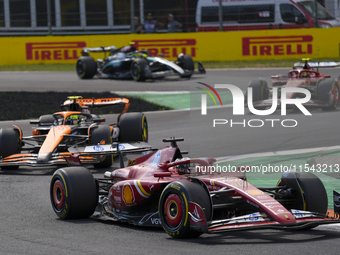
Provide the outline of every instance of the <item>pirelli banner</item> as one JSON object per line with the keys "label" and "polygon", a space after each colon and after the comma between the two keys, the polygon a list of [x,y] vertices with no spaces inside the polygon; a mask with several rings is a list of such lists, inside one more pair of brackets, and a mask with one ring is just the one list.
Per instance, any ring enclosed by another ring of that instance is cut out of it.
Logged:
{"label": "pirelli banner", "polygon": [[[1,54],[0,65],[12,65],[46,63],[74,63],[81,54],[82,48],[87,47],[113,46],[121,47],[133,41],[139,50],[148,50],[152,56],[161,54],[166,58],[174,60],[180,52],[191,56],[197,61],[238,61],[274,59],[298,59],[302,57],[310,57],[314,59],[323,58],[339,58],[340,34],[340,28],[316,29],[305,29],[269,30],[256,31],[222,32],[183,33],[167,34],[153,34],[103,35],[71,36],[18,37],[2,37],[0,41],[0,48]],[[96,53],[95,58],[104,58],[103,53]]]}

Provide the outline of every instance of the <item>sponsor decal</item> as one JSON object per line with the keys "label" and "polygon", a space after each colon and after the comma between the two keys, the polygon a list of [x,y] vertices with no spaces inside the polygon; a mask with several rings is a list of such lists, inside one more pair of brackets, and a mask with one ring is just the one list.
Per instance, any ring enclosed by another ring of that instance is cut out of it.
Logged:
{"label": "sponsor decal", "polygon": [[86,42],[44,42],[34,43],[30,42],[26,44],[26,60],[48,60],[46,61],[53,60],[77,60],[80,56],[78,54],[82,48],[86,47]]}
{"label": "sponsor decal", "polygon": [[103,151],[104,151],[104,148],[102,146],[96,145],[97,146],[93,146],[93,150],[98,152]]}
{"label": "sponsor decal", "polygon": [[121,197],[115,196],[114,197],[114,201],[118,203],[122,202],[121,201]]}
{"label": "sponsor decal", "polygon": [[162,53],[164,58],[177,58],[178,54],[182,53],[196,58],[196,39],[161,39],[159,40],[132,40],[135,42],[135,46],[139,51],[144,50],[148,50],[151,57],[152,56],[156,56]]}
{"label": "sponsor decal", "polygon": [[123,201],[124,201],[126,205],[133,205],[135,202],[135,197],[132,186],[128,183],[125,183],[123,186]]}
{"label": "sponsor decal", "polygon": [[273,204],[275,205],[280,204],[276,201],[273,201],[269,202],[265,202],[267,203],[262,202],[262,204],[267,205],[265,206]]}
{"label": "sponsor decal", "polygon": [[308,55],[313,53],[313,46],[312,48],[313,36],[311,35],[302,35],[298,36],[281,36],[259,37],[242,37],[242,56],[264,56],[297,55]]}
{"label": "sponsor decal", "polygon": [[283,206],[280,204],[275,204],[277,205],[272,205],[266,206],[271,209],[279,207],[280,208]]}
{"label": "sponsor decal", "polygon": [[125,146],[120,144],[119,146],[119,150],[124,150],[125,148]]}
{"label": "sponsor decal", "polygon": [[112,176],[115,177],[120,177],[127,178],[128,174],[128,172],[123,171],[125,172],[118,170],[116,170],[112,172]]}
{"label": "sponsor decal", "polygon": [[179,191],[180,189],[180,187],[174,184],[171,184],[171,188],[173,188]]}
{"label": "sponsor decal", "polygon": [[[268,199],[269,196],[268,195],[264,195],[262,196],[258,196],[257,199]],[[271,202],[273,200],[267,200]],[[260,201],[263,202],[267,202],[265,201]]]}
{"label": "sponsor decal", "polygon": [[303,216],[303,214],[298,210],[294,210],[292,211],[295,217],[298,218],[302,218]]}
{"label": "sponsor decal", "polygon": [[131,160],[129,158],[128,165],[128,166],[132,166],[136,164],[136,160],[135,159]]}
{"label": "sponsor decal", "polygon": [[247,193],[253,195],[258,195],[263,194],[263,192],[259,190],[248,190]]}
{"label": "sponsor decal", "polygon": [[283,175],[283,177],[287,177],[288,176],[290,172],[284,172]]}
{"label": "sponsor decal", "polygon": [[250,214],[248,219],[250,220],[248,221],[258,221],[259,219],[258,215],[256,213],[254,214]]}
{"label": "sponsor decal", "polygon": [[160,225],[161,223],[160,219],[158,218],[151,218],[150,220],[153,225]]}

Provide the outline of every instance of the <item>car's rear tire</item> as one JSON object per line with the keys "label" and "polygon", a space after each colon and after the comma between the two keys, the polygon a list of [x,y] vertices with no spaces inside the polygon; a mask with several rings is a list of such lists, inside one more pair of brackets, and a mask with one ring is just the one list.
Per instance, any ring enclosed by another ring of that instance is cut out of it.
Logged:
{"label": "car's rear tire", "polygon": [[[19,131],[14,128],[2,128],[4,129],[0,129],[0,158],[4,158],[14,154],[20,153],[21,149],[21,143]],[[19,166],[1,166],[1,169],[6,170],[14,170],[19,168]]]}
{"label": "car's rear tire", "polygon": [[76,64],[76,69],[78,77],[82,79],[91,79],[97,72],[97,64],[95,60],[92,57],[88,56],[81,56],[83,57],[79,57]]}
{"label": "car's rear tire", "polygon": [[119,131],[119,141],[122,142],[137,142],[135,141],[147,142],[148,140],[148,124],[146,116],[142,113],[140,112],[136,112],[134,113],[125,113],[121,115],[118,123]]}
{"label": "car's rear tire", "polygon": [[[112,144],[112,140],[111,131],[110,127],[106,125],[99,125],[97,126],[92,128],[91,131],[91,144],[93,145],[97,145],[103,141],[104,140],[106,145],[107,144]],[[113,163],[113,157],[112,155],[108,155],[106,156],[101,156],[104,158],[102,162],[93,164],[95,168],[106,168],[110,167]]]}
{"label": "car's rear tire", "polygon": [[315,175],[311,173],[304,172],[298,173],[291,172],[287,174],[284,174],[276,186],[286,186],[286,190],[288,190],[291,194],[288,199],[294,198],[294,202],[284,206],[288,209],[294,209],[315,212],[325,215],[327,211],[328,207],[328,202],[327,193],[323,184],[319,178]]}
{"label": "car's rear tire", "polygon": [[67,167],[65,168],[61,168],[56,171],[52,177],[50,185],[50,198],[53,210],[60,219],[78,219],[90,217],[94,212],[98,202],[98,197],[97,186],[94,178],[90,171],[84,167]]}
{"label": "car's rear tire", "polygon": [[324,110],[333,110],[337,109],[339,102],[339,87],[337,81],[333,79],[319,79],[317,82],[316,86],[317,96],[317,100],[321,100],[327,104],[327,106],[322,108]]}
{"label": "car's rear tire", "polygon": [[202,207],[206,220],[210,222],[212,214],[212,208],[209,194],[199,183],[183,180],[170,183],[164,189],[160,197],[159,204],[159,216],[164,230],[171,236],[175,238],[191,238],[200,236],[202,232],[190,228],[189,203],[189,201],[193,202]]}
{"label": "car's rear tire", "polygon": [[145,81],[146,79],[145,70],[148,64],[147,60],[146,60],[142,58],[137,58],[139,59],[135,59],[131,64],[130,71],[130,73],[132,77],[135,81]]}

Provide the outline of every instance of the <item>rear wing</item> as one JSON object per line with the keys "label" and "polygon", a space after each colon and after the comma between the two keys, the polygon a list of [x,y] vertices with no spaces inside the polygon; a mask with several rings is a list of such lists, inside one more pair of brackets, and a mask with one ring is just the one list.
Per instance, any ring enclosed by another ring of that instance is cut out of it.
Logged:
{"label": "rear wing", "polygon": [[101,46],[102,47],[87,48],[83,48],[82,52],[82,56],[84,52],[86,56],[88,54],[86,53],[93,52],[109,52],[113,51],[117,49],[115,46],[109,46],[105,47]]}
{"label": "rear wing", "polygon": [[83,99],[79,96],[71,96],[73,97],[68,97],[68,101],[67,99],[61,106],[63,110],[63,108],[67,108],[73,104],[77,104],[81,107],[97,108],[102,107],[113,105],[120,105],[125,104],[125,106],[122,112],[122,113],[126,113],[130,105],[129,100],[130,99],[124,98],[111,98],[87,99]]}
{"label": "rear wing", "polygon": [[[308,62],[308,65],[312,68],[325,68],[338,67],[340,66],[340,62],[336,62],[332,61],[330,62]],[[294,64],[293,69],[302,68],[306,67],[304,62],[298,62]]]}

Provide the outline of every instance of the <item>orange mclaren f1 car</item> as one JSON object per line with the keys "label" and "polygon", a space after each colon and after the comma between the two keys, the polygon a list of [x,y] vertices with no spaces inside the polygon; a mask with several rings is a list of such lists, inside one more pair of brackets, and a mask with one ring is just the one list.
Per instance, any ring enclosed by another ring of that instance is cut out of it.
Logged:
{"label": "orange mclaren f1 car", "polygon": [[[120,142],[136,142],[138,141],[147,142],[148,138],[148,128],[146,116],[142,112],[130,113],[126,113],[129,106],[129,100],[124,98],[83,99],[79,96],[74,96],[69,98],[61,105],[62,111],[49,115],[43,115],[37,120],[31,120],[30,123],[36,125],[32,130],[32,136],[24,137],[21,129],[16,126],[0,129],[0,167],[5,170],[16,169],[20,166],[38,166],[65,165],[71,154],[67,151],[69,147],[89,145],[97,145],[110,144],[115,141]],[[97,115],[91,114],[91,110],[95,107],[99,107],[124,104],[125,106],[122,113],[118,116],[118,120],[116,124],[104,125],[105,120]],[[108,156],[80,157],[81,164],[92,164],[97,168],[106,168],[111,166],[113,162],[113,156]]]}

